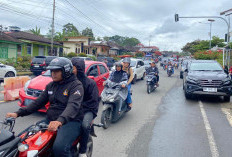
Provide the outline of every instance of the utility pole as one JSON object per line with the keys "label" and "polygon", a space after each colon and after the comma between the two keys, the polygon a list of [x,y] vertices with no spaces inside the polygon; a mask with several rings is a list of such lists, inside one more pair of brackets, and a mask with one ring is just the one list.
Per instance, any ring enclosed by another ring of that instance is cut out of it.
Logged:
{"label": "utility pole", "polygon": [[53,0],[53,10],[52,23],[52,28],[51,37],[52,35],[51,40],[51,54],[49,55],[53,55],[53,51],[54,37],[54,22],[55,8],[55,0]]}
{"label": "utility pole", "polygon": [[210,40],[209,49],[211,49],[211,41],[212,39],[211,40],[212,34],[211,36],[212,28],[212,22],[216,21],[212,19],[208,19],[208,20],[210,23]]}

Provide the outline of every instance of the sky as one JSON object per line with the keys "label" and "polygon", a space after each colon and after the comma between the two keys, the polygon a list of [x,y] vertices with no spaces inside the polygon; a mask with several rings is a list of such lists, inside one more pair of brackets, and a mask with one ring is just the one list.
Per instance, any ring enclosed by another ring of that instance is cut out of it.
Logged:
{"label": "sky", "polygon": [[[93,29],[93,32],[96,37],[100,37],[117,35],[138,38],[145,46],[155,46],[159,47],[161,51],[181,51],[181,49],[187,42],[191,42],[198,39],[203,40],[209,40],[210,25],[207,18],[180,18],[178,22],[174,22],[174,15],[177,13],[180,17],[201,16],[219,16],[228,19],[228,17],[220,16],[220,12],[227,10],[232,8],[232,0],[164,0],[160,1],[156,0],[56,0],[55,15],[55,31],[58,32],[62,30],[62,26],[68,23],[74,24],[77,28],[80,31],[88,27]],[[35,28],[37,25],[41,30],[42,34],[46,34],[51,26],[52,20],[53,0],[0,0],[0,23],[3,27],[12,26],[17,26],[21,28],[21,30],[27,30]],[[217,36],[223,39],[227,29],[227,24],[222,20],[218,18],[212,23],[212,36]]]}

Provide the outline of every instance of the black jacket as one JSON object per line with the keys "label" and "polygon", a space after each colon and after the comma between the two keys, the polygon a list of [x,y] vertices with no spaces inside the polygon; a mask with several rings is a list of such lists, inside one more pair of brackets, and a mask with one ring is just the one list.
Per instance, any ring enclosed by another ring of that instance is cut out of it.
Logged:
{"label": "black jacket", "polygon": [[149,67],[146,72],[148,74],[152,72],[154,72],[158,74],[159,74],[159,71],[157,67],[151,68],[153,67]]}
{"label": "black jacket", "polygon": [[97,115],[98,110],[99,106],[99,99],[100,101],[99,93],[97,85],[95,81],[86,77],[85,72],[85,63],[83,59],[72,58],[72,63],[77,69],[77,78],[82,82],[84,90],[84,95],[82,105],[83,111],[84,113],[88,112],[92,112],[94,115],[94,119]]}
{"label": "black jacket", "polygon": [[25,116],[37,111],[39,109],[45,106],[47,102],[50,102],[50,106],[46,113],[47,117],[48,120],[53,121],[59,121],[63,124],[64,124],[70,121],[81,121],[83,118],[83,112],[81,109],[81,103],[83,99],[83,87],[80,81],[79,82],[75,76],[76,75],[70,75],[72,76],[62,82],[52,82],[47,85],[46,88],[36,100],[28,106],[24,108],[19,109],[16,113],[20,116]]}

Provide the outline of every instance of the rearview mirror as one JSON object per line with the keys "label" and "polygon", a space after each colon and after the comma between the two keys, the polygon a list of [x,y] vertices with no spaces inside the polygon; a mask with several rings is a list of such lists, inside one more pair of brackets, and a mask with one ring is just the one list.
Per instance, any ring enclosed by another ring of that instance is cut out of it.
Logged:
{"label": "rearview mirror", "polygon": [[188,73],[188,69],[186,69],[183,71]]}

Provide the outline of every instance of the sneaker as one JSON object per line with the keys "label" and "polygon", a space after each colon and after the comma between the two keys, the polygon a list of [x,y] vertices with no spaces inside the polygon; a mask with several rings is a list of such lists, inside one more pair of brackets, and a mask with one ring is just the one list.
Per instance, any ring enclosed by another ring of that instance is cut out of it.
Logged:
{"label": "sneaker", "polygon": [[128,105],[126,112],[129,112],[131,109],[130,105],[129,107]]}
{"label": "sneaker", "polygon": [[79,157],[87,157],[87,155],[85,154],[79,154]]}

